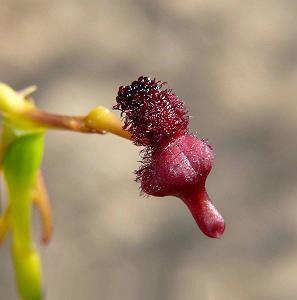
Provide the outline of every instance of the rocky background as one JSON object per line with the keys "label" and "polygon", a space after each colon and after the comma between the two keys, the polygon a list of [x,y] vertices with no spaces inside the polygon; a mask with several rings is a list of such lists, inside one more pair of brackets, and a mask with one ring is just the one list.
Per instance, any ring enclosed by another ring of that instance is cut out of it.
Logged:
{"label": "rocky background", "polygon": [[[35,96],[39,107],[48,111],[71,114],[83,114],[99,104],[112,108],[119,85],[129,84],[140,75],[147,75],[165,81],[186,102],[191,114],[191,130],[208,139],[215,148],[216,156],[215,166],[208,180],[209,194],[226,219],[227,227],[224,236],[219,240],[208,239],[201,234],[183,203],[175,198],[141,198],[133,173],[139,164],[138,148],[127,141],[111,135],[99,136],[50,131],[47,136],[43,168],[53,207],[55,230],[54,237],[48,247],[39,246],[43,256],[46,299],[169,300],[297,299],[297,104],[297,2],[293,0],[226,0],[166,0],[162,1],[112,0],[89,1],[59,0],[46,1],[30,0],[0,0],[0,79],[18,89],[36,83],[39,89]],[[0,299],[17,300],[9,251],[9,242],[0,248]],[[39,221],[35,215],[36,241],[39,237]]]}

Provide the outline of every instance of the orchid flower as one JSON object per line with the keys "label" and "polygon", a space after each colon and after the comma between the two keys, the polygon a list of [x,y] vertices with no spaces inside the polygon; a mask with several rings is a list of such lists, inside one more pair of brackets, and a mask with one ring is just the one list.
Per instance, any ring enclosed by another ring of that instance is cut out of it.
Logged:
{"label": "orchid flower", "polygon": [[33,86],[17,92],[7,85],[0,82],[0,110],[2,117],[0,148],[0,167],[3,172],[8,194],[6,206],[0,217],[0,243],[4,241],[9,232],[11,236],[11,244],[12,258],[15,270],[17,286],[21,300],[43,300],[43,290],[41,264],[39,255],[34,246],[32,234],[32,205],[36,205],[41,217],[42,231],[42,243],[48,243],[52,234],[52,224],[50,204],[45,184],[40,169],[43,155],[44,137],[47,130],[52,129],[69,130],[84,133],[104,134],[109,132],[132,141],[135,145],[143,147],[141,154],[142,159],[140,168],[136,172],[136,181],[140,182],[141,190],[144,194],[160,197],[171,195],[179,198],[186,204],[202,232],[209,237],[217,238],[221,236],[226,228],[224,220],[211,201],[205,187],[207,177],[212,168],[214,155],[212,147],[204,140],[188,131],[189,119],[187,110],[183,101],[169,89],[162,89],[165,83],[148,77],[141,76],[129,86],[120,86],[116,100],[116,104],[113,108],[121,111],[122,120],[114,115],[106,107],[98,106],[84,116],[69,116],[53,114],[38,110],[35,105],[31,94],[37,89]]}

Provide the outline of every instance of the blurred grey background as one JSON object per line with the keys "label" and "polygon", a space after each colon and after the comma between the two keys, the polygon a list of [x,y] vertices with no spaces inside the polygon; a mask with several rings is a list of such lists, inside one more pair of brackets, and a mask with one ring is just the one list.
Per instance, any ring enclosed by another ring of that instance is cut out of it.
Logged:
{"label": "blurred grey background", "polygon": [[[210,0],[119,1],[29,0],[0,0],[0,79],[17,89],[36,83],[39,89],[35,96],[39,107],[47,111],[71,114],[84,114],[97,105],[113,106],[118,86],[128,84],[140,75],[147,75],[165,81],[186,103],[191,113],[191,130],[208,139],[216,151],[215,166],[207,182],[208,192],[227,222],[226,232],[220,240],[209,239],[202,235],[183,203],[175,198],[140,197],[138,187],[134,180],[133,170],[137,169],[140,149],[127,141],[111,135],[102,136],[50,131],[47,136],[43,168],[53,208],[55,230],[53,239],[48,247],[39,246],[43,257],[46,300],[81,299],[133,300],[252,299],[297,299],[297,143],[296,139],[297,91],[297,0],[232,1]],[[17,299],[9,251],[9,242],[0,248],[0,300]],[[35,215],[36,242],[39,243],[39,220]]]}

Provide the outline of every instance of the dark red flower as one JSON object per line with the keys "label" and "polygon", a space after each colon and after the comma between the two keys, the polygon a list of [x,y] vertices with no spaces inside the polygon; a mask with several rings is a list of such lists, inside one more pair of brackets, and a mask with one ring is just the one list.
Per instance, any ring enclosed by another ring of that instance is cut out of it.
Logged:
{"label": "dark red flower", "polygon": [[209,144],[195,136],[188,133],[188,116],[184,102],[168,89],[162,90],[164,83],[147,77],[140,77],[129,86],[121,86],[116,99],[117,103],[113,108],[121,110],[124,121],[124,128],[131,132],[134,143],[145,147],[142,151],[142,164],[136,174],[142,190],[145,194],[162,197],[170,195],[178,197],[187,205],[199,227],[208,237],[219,237],[223,234],[225,227],[224,219],[216,209],[209,198],[205,188],[205,182],[213,163],[213,151]]}

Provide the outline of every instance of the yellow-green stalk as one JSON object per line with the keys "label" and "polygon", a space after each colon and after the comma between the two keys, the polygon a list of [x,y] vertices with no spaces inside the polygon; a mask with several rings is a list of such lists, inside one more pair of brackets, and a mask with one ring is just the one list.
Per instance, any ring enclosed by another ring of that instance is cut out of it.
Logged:
{"label": "yellow-green stalk", "polygon": [[19,294],[22,300],[42,300],[42,275],[40,258],[33,245],[31,224],[32,204],[36,204],[40,212],[43,228],[43,242],[45,243],[49,240],[52,229],[50,209],[45,186],[39,171],[43,153],[44,135],[46,129],[61,129],[87,133],[104,133],[109,132],[125,138],[130,139],[132,134],[122,129],[123,125],[121,121],[105,107],[99,106],[92,110],[85,116],[63,116],[40,111],[35,106],[29,95],[37,88],[31,87],[18,92],[0,82],[0,112],[3,117],[2,121],[0,143],[0,166],[3,170],[6,183],[8,188],[9,198],[5,213],[0,218],[0,244],[10,230],[12,237],[12,257],[15,269],[16,278]]}
{"label": "yellow-green stalk", "polygon": [[17,113],[32,108],[32,104],[28,102],[15,92],[3,85],[0,85],[0,106],[4,114],[2,138],[2,143],[5,149],[2,160],[5,179],[8,188],[9,200],[10,227],[12,234],[12,243],[11,248],[18,290],[22,300],[38,300],[42,299],[42,284],[41,265],[39,256],[34,248],[32,240],[31,215],[32,205],[32,193],[36,182],[36,178],[42,158],[43,151],[44,135],[43,131],[39,128],[34,128],[30,123],[17,117]]}

